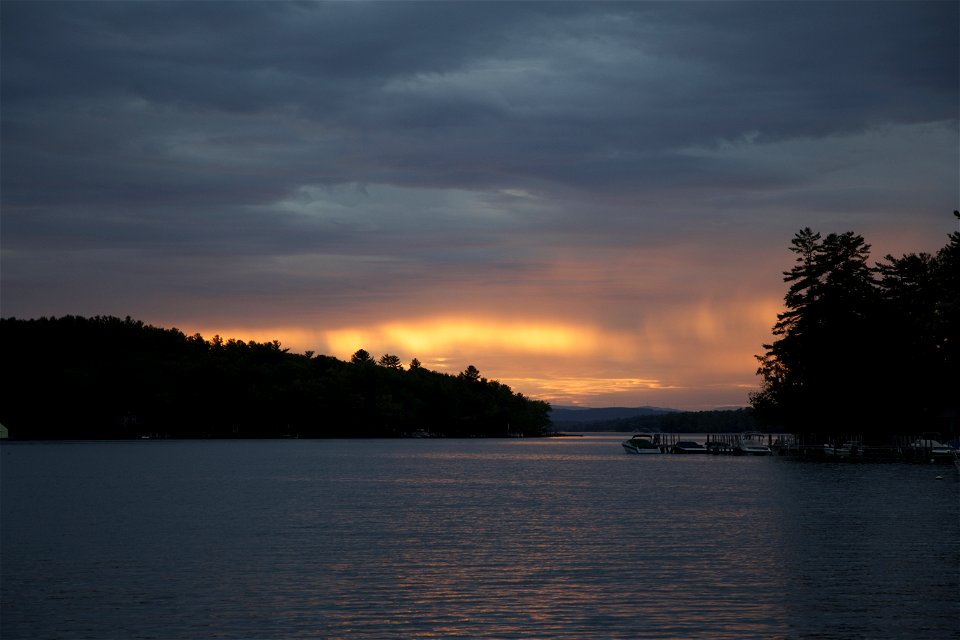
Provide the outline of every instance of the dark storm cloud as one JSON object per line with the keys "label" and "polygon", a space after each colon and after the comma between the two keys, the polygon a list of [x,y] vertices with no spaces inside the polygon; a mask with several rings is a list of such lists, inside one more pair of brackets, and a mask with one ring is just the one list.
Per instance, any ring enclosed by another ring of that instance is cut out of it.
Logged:
{"label": "dark storm cloud", "polygon": [[[139,249],[153,258],[214,255],[238,268],[252,256],[285,256],[315,252],[398,257],[431,264],[445,248],[472,248],[458,254],[469,271],[484,250],[495,265],[515,265],[501,248],[530,233],[526,253],[555,235],[593,233],[598,243],[630,241],[635,230],[671,224],[662,213],[683,195],[695,211],[698,196],[723,201],[742,193],[806,187],[814,177],[779,158],[713,155],[719,149],[868,132],[878,126],[957,121],[957,3],[573,3],[11,2],[2,4],[3,190],[5,262],[35,259],[47,251]],[[485,198],[456,196],[437,204],[416,195],[415,190],[489,191]],[[358,202],[345,206],[331,189],[355,189]],[[506,189],[537,196],[497,202],[495,194]]]}
{"label": "dark storm cloud", "polygon": [[[177,3],[11,3],[5,6],[5,48],[18,52],[14,60],[5,62],[7,89],[19,97],[61,99],[81,96],[131,94],[158,101],[242,111],[258,110],[270,105],[291,103],[314,109],[337,105],[336,98],[378,84],[383,78],[417,72],[443,72],[460,65],[489,27],[508,19],[514,12],[493,12],[468,3],[455,9],[398,4],[336,3],[331,4],[227,2]],[[37,82],[36,74],[43,74],[50,82]]]}
{"label": "dark storm cloud", "polygon": [[[716,138],[733,138],[750,129],[773,137],[868,127],[876,121],[923,121],[955,117],[957,64],[955,45],[957,9],[955,3],[582,3],[327,3],[11,3],[4,4],[4,98],[13,108],[28,101],[32,106],[75,100],[137,98],[185,109],[248,113],[287,108],[308,119],[338,127],[396,131],[480,126],[470,139],[507,127],[498,140],[511,140],[518,134],[533,147],[563,133],[572,151],[612,144],[629,148],[652,144],[657,148]],[[444,74],[473,73],[462,85],[444,81]]]}

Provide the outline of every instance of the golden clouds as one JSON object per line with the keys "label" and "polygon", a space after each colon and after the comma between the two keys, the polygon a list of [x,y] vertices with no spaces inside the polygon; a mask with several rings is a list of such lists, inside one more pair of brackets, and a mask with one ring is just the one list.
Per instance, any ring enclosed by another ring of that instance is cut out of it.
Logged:
{"label": "golden clouds", "polygon": [[544,377],[507,378],[502,381],[535,398],[545,398],[555,403],[564,404],[578,404],[588,402],[591,398],[629,395],[634,398],[641,398],[649,391],[663,391],[671,388],[655,379],[619,377],[573,376],[550,376]]}
{"label": "golden clouds", "polygon": [[732,297],[700,300],[696,302],[659,308],[656,314],[644,319],[637,328],[635,340],[638,357],[646,358],[649,364],[674,368],[693,365],[706,371],[730,373],[747,370],[752,376],[754,368],[753,355],[759,351],[763,342],[769,340],[770,331],[781,308],[778,299]]}
{"label": "golden clouds", "polygon": [[380,348],[412,355],[421,354],[428,357],[454,352],[532,354],[547,354],[559,356],[585,356],[595,352],[600,342],[600,335],[597,329],[580,325],[546,322],[485,319],[451,316],[382,324],[360,328],[348,328],[326,332],[325,336],[328,347],[336,355],[350,354],[362,345],[381,345]]}

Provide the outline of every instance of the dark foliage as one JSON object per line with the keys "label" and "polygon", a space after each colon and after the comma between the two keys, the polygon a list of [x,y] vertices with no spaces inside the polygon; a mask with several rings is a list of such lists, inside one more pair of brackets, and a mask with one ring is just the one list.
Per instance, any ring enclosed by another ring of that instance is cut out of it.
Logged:
{"label": "dark foliage", "polygon": [[898,258],[887,255],[879,265],[868,266],[869,246],[861,236],[848,233],[823,236],[806,228],[795,234],[791,249],[797,256],[796,265],[783,276],[789,285],[784,308],[772,330],[776,338],[758,358],[761,389],[750,397],[759,419],[787,427],[795,433],[862,433],[868,439],[933,430],[955,435],[960,382],[960,233],[951,233],[948,244],[935,255],[911,254]]}
{"label": "dark foliage", "polygon": [[547,404],[513,392],[508,386],[481,378],[474,366],[457,376],[430,371],[418,365],[405,372],[395,356],[384,356],[379,363],[360,349],[349,363],[328,356],[290,353],[277,341],[262,343],[184,335],[180,330],[157,328],[129,318],[68,316],[34,320],[0,319],[0,346],[6,370],[0,413],[0,420],[16,439],[174,437],[390,437],[416,433],[447,436],[541,435],[549,425]]}

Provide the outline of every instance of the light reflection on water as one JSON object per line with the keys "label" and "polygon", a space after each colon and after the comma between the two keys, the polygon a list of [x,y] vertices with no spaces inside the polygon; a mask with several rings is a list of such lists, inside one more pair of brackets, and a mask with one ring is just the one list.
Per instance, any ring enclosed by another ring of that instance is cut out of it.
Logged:
{"label": "light reflection on water", "polygon": [[699,456],[627,456],[618,445],[622,435],[579,438],[510,440],[396,440],[55,443],[5,443],[0,449],[2,480],[2,638],[53,637],[136,638],[587,638],[956,638],[960,563],[957,472],[952,468],[905,465],[810,464],[782,459]]}

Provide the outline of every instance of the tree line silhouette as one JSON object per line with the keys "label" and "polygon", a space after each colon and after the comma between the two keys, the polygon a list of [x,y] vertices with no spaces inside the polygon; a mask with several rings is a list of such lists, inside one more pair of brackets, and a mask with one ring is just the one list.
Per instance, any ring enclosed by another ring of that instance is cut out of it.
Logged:
{"label": "tree line silhouette", "polygon": [[184,437],[390,437],[406,435],[464,436],[542,435],[549,427],[549,405],[513,392],[509,386],[483,377],[472,365],[456,376],[426,369],[415,358],[405,370],[397,356],[386,354],[377,360],[360,348],[348,363],[326,355],[292,354],[277,341],[259,342],[186,335],[177,329],[157,328],[129,318],[68,316],[27,320],[0,319],[0,346],[6,371],[0,421],[16,439]]}
{"label": "tree line silhouette", "polygon": [[764,345],[765,354],[757,356],[762,387],[749,398],[758,418],[768,424],[777,424],[796,434],[862,433],[866,439],[883,440],[891,435],[936,431],[956,436],[960,385],[960,233],[950,233],[948,243],[935,254],[911,253],[898,258],[888,255],[874,266],[869,264],[870,244],[853,232],[823,236],[805,227],[792,238],[790,250],[796,255],[796,264],[783,275],[788,286],[784,309],[773,328],[774,341]]}

